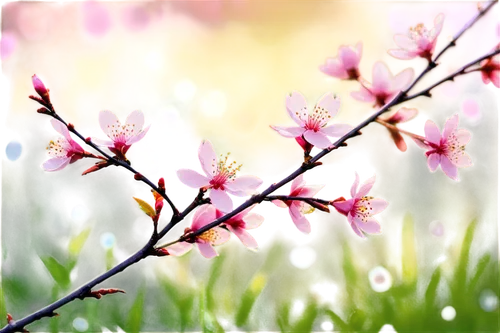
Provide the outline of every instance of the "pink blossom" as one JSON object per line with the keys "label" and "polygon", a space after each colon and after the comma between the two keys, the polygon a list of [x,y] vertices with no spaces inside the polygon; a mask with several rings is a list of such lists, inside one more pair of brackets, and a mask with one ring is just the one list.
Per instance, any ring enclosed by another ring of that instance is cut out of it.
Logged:
{"label": "pink blossom", "polygon": [[340,99],[330,93],[324,94],[314,108],[313,112],[309,114],[306,101],[303,95],[298,92],[294,92],[286,97],[286,107],[289,115],[299,126],[290,127],[274,126],[270,126],[281,135],[285,137],[292,137],[294,138],[303,136],[306,141],[315,146],[321,149],[327,148],[332,143],[326,136],[337,137],[341,137],[352,129],[352,126],[345,124],[338,124],[327,126],[330,119],[336,115],[340,106]]}
{"label": "pink blossom", "polygon": [[[304,215],[312,211],[313,207],[303,201],[293,200],[284,201],[278,200],[273,200],[273,203],[280,207],[284,208],[288,207],[290,216],[291,216],[293,222],[300,231],[307,234],[311,231],[310,223]],[[292,181],[291,188],[290,197],[307,197],[311,198],[325,186],[323,185],[310,185],[306,186],[302,173]]]}
{"label": "pink blossom", "polygon": [[94,141],[99,144],[108,147],[108,149],[123,159],[130,146],[142,139],[146,134],[150,126],[143,129],[144,121],[144,116],[142,112],[137,110],[129,114],[124,125],[121,124],[117,117],[113,112],[105,110],[100,112],[99,117],[99,121],[101,128],[104,132],[112,141],[95,139]]}
{"label": "pink blossom", "polygon": [[[257,249],[258,245],[254,238],[245,230],[247,230],[256,228],[261,225],[264,219],[261,215],[254,213],[250,213],[250,209],[251,211],[255,205],[254,205],[231,217],[230,219],[223,223],[232,233],[236,235],[245,246],[250,249]],[[220,218],[226,214],[221,211],[217,209],[217,218]]]}
{"label": "pink blossom", "polygon": [[38,77],[36,74],[32,76],[32,83],[37,94],[41,97],[44,102],[50,103],[50,100],[49,91],[44,84]]}
{"label": "pink blossom", "polygon": [[394,77],[387,67],[383,62],[379,61],[374,64],[372,74],[373,83],[371,84],[365,80],[360,79],[361,87],[360,91],[355,92],[351,92],[351,96],[357,100],[364,102],[373,103],[375,107],[381,107],[391,100],[395,95],[409,86],[414,76],[414,72],[412,68],[407,68],[395,76]]}
{"label": "pink blossom", "polygon": [[434,21],[434,26],[430,31],[421,23],[413,27],[411,27],[406,35],[400,34],[396,34],[393,38],[399,49],[392,49],[387,52],[391,55],[396,58],[405,60],[414,58],[418,56],[426,59],[430,61],[437,42],[437,38],[442,29],[444,20],[444,14],[439,14]]}
{"label": "pink blossom", "polygon": [[341,197],[331,202],[332,206],[340,213],[346,216],[351,227],[357,235],[363,238],[365,237],[364,233],[373,234],[377,234],[381,232],[381,228],[379,222],[372,216],[381,212],[386,208],[388,204],[385,200],[375,198],[370,196],[366,196],[372,187],[375,181],[375,175],[362,184],[358,191],[359,179],[358,173],[356,173],[354,182],[351,188],[351,199],[347,200]]}
{"label": "pink blossom", "polygon": [[453,180],[458,180],[458,167],[467,167],[472,165],[471,157],[465,151],[465,145],[471,140],[471,133],[465,129],[457,129],[459,120],[458,115],[454,115],[446,120],[442,134],[436,124],[430,120],[427,121],[424,128],[425,134],[425,142],[414,140],[423,148],[428,149],[426,153],[428,165],[431,172],[435,171],[439,165],[445,174]]}
{"label": "pink blossom", "polygon": [[358,42],[355,47],[341,45],[339,49],[337,57],[333,58],[327,58],[325,64],[321,65],[319,68],[322,72],[330,76],[335,77],[341,79],[353,80],[357,80],[360,75],[358,67],[360,61],[362,50],[362,43]]}
{"label": "pink blossom", "polygon": [[[382,121],[390,125],[394,125],[406,122],[416,117],[418,113],[418,110],[414,108],[410,108],[402,107],[397,112],[392,115],[388,117],[379,117]],[[393,127],[386,126],[390,134],[398,149],[403,152],[407,151],[407,146],[399,130],[395,126]]]}
{"label": "pink blossom", "polygon": [[[500,55],[499,55],[483,60],[480,65],[481,65],[480,69],[482,77],[483,82],[487,85],[490,81],[498,88],[500,88]],[[496,47],[500,47],[500,45]]]}
{"label": "pink blossom", "polygon": [[254,176],[244,176],[236,177],[236,173],[240,170],[241,165],[237,166],[236,162],[228,163],[228,159],[229,153],[225,158],[218,159],[212,145],[209,140],[203,140],[199,148],[198,155],[203,170],[206,176],[200,174],[194,170],[186,169],[177,170],[178,177],[184,184],[194,188],[201,188],[210,189],[209,197],[215,206],[225,212],[231,211],[233,206],[232,200],[226,192],[238,196],[247,196],[253,194],[258,187],[262,184],[262,180]]}
{"label": "pink blossom", "polygon": [[52,119],[51,124],[56,131],[63,135],[63,137],[59,138],[55,141],[50,141],[47,151],[48,154],[51,158],[43,163],[42,168],[46,171],[57,171],[62,169],[68,165],[84,157],[85,153],[81,146],[72,139],[66,125],[56,119]]}
{"label": "pink blossom", "polygon": [[[200,252],[204,257],[209,259],[219,255],[213,246],[222,244],[229,240],[230,234],[228,231],[220,227],[214,227],[197,236],[193,237],[189,241],[179,242],[169,246],[166,249],[170,255],[179,256],[189,251],[192,247],[192,243],[196,243],[197,246]],[[191,228],[186,228],[184,235],[189,237],[189,234],[197,231],[206,225],[216,220],[216,208],[212,205],[203,205],[194,214]]]}

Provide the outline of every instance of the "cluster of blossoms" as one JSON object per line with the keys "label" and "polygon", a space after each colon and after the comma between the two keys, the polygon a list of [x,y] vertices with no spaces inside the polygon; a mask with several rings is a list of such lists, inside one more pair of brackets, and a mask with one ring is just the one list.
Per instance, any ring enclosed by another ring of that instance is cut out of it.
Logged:
{"label": "cluster of blossoms", "polygon": [[[260,193],[256,192],[263,182],[260,178],[249,175],[237,175],[242,167],[226,155],[218,157],[212,144],[207,140],[202,141],[198,151],[198,155],[203,173],[188,169],[177,170],[177,177],[184,184],[199,191],[192,203],[182,211],[178,210],[167,195],[165,181],[160,177],[157,186],[133,168],[126,155],[131,146],[145,137],[150,127],[144,127],[144,114],[140,111],[133,111],[122,124],[116,115],[110,111],[99,112],[99,124],[109,139],[84,138],[72,124],[68,124],[56,113],[51,102],[49,91],[35,74],[31,79],[38,96],[29,96],[43,107],[37,111],[52,117],[51,125],[62,136],[50,142],[47,148],[49,158],[41,165],[45,171],[58,171],[70,164],[85,158],[98,159],[95,164],[83,172],[83,176],[112,165],[122,167],[132,172],[135,180],[144,182],[151,187],[154,200],[153,206],[141,199],[134,197],[140,208],[153,222],[153,232],[147,244],[124,262],[60,300],[17,322],[8,314],[7,332],[28,331],[23,327],[40,318],[54,316],[56,308],[78,298],[93,297],[98,299],[105,295],[124,291],[116,288],[91,290],[100,281],[104,281],[129,266],[148,256],[181,256],[196,246],[204,257],[212,258],[218,255],[215,247],[228,241],[233,233],[248,248],[254,250],[258,248],[257,242],[249,231],[260,226],[265,219],[253,211],[257,205],[267,201],[288,210],[291,220],[301,233],[311,233],[311,224],[306,216],[318,210],[330,213],[330,206],[346,218],[355,235],[364,238],[369,234],[380,234],[382,227],[375,216],[387,208],[388,201],[368,195],[375,183],[375,175],[361,184],[357,172],[350,190],[350,200],[342,196],[333,200],[326,200],[315,197],[325,185],[307,185],[303,173],[321,164],[318,160],[333,150],[345,145],[345,141],[361,134],[360,130],[374,121],[385,127],[399,150],[405,152],[408,148],[403,136],[409,136],[425,153],[429,170],[433,173],[440,166],[445,175],[454,180],[458,180],[458,168],[472,166],[472,160],[464,149],[472,137],[469,131],[459,127],[459,116],[455,114],[447,119],[442,130],[431,120],[426,121],[422,136],[402,129],[398,126],[418,116],[418,109],[403,106],[391,114],[383,115],[393,107],[420,96],[430,97],[430,91],[442,83],[472,72],[480,72],[484,83],[500,87],[500,43],[490,52],[419,93],[408,95],[409,91],[431,70],[438,65],[437,61],[446,50],[455,44],[457,38],[491,8],[491,3],[485,10],[481,10],[439,54],[433,55],[444,24],[444,14],[436,15],[432,29],[420,24],[409,29],[408,33],[395,35],[394,40],[398,48],[388,50],[389,55],[402,60],[422,58],[427,61],[427,68],[416,78],[412,67],[394,75],[385,63],[378,61],[373,64],[371,83],[364,78],[359,68],[363,47],[360,41],[355,46],[341,45],[336,57],[327,59],[319,68],[324,74],[343,80],[352,80],[359,83],[359,90],[350,93],[351,98],[370,104],[378,111],[355,127],[347,124],[331,124],[332,119],[340,110],[340,98],[329,92],[320,97],[313,109],[309,110],[306,98],[295,90],[285,100],[286,110],[295,126],[270,126],[285,138],[292,138],[304,149],[304,161],[300,167],[286,178]],[[164,245],[158,245],[159,241],[191,212],[194,212],[190,225],[179,238]],[[165,200],[173,211],[170,221],[162,230],[157,229]],[[72,137],[72,133],[101,155],[95,155],[84,150]],[[291,189],[287,195],[270,195],[290,181]],[[232,196],[251,197],[234,210]],[[310,155],[313,149],[322,150],[314,157]],[[35,318],[25,324],[18,324],[28,317]]]}
{"label": "cluster of blossoms", "polygon": [[[302,233],[310,233],[311,227],[306,215],[318,209],[329,213],[329,205],[346,217],[354,232],[359,236],[380,233],[381,226],[374,216],[384,210],[388,204],[385,200],[367,196],[375,181],[375,175],[361,185],[357,173],[351,189],[351,199],[322,200],[314,197],[325,185],[307,185],[301,173],[292,180],[290,193],[285,196],[266,196],[240,212],[225,219],[233,210],[233,200],[230,195],[244,197],[255,195],[262,182],[260,178],[249,175],[237,175],[242,166],[228,159],[230,154],[217,156],[214,148],[208,140],[203,140],[199,147],[198,154],[203,174],[190,169],[181,169],[176,172],[179,180],[186,185],[199,190],[200,201],[193,217],[191,225],[178,240],[157,248],[164,255],[180,255],[186,253],[196,244],[203,256],[211,258],[218,254],[213,246],[225,243],[233,232],[247,248],[256,249],[257,243],[247,230],[255,228],[262,224],[263,217],[250,211],[261,201],[271,201],[279,207],[288,208],[292,222]],[[114,156],[97,156],[84,151],[82,147],[72,139],[70,132],[77,134],[73,125],[64,123],[55,112],[50,101],[49,91],[38,77],[33,76],[33,86],[40,97],[31,97],[45,107],[38,111],[53,116],[52,125],[63,137],[49,143],[48,149],[49,158],[42,166],[45,171],[59,171],[69,164],[86,157],[100,159],[85,174],[122,162],[129,164],[126,154],[132,145],[143,139],[150,127],[144,127],[144,114],[140,111],[135,111],[130,114],[123,125],[112,111],[102,111],[99,115],[100,127],[110,140],[86,139],[86,143],[95,147],[107,147]],[[450,179],[458,180],[458,168],[472,166],[472,160],[464,150],[472,135],[465,129],[458,129],[458,114],[447,119],[442,134],[437,126],[431,119],[426,122],[422,136],[400,129],[397,125],[414,119],[418,114],[418,109],[402,107],[391,115],[383,116],[381,111],[375,121],[386,127],[399,150],[406,151],[407,146],[402,135],[408,135],[417,145],[425,150],[428,167],[433,173],[439,166]],[[285,100],[286,111],[296,126],[270,126],[274,130],[285,137],[294,139],[304,150],[304,163],[308,163],[312,158],[310,154],[313,148],[332,150],[339,145],[329,138],[338,139],[339,144],[359,131],[349,124],[331,124],[332,119],[340,110],[340,98],[331,93],[323,94],[310,112],[306,98],[295,90]],[[320,70],[325,74],[343,80],[354,80],[360,83],[359,91],[353,91],[350,95],[358,101],[369,103],[376,108],[384,107],[398,96],[406,95],[414,80],[414,71],[409,67],[394,76],[385,63],[378,61],[373,66],[371,83],[364,78],[359,69],[363,47],[360,41],[354,46],[340,46],[336,58],[327,58]],[[443,27],[444,15],[440,14],[434,19],[434,27],[427,29],[422,23],[410,28],[407,34],[396,34],[394,40],[399,48],[387,51],[392,57],[405,60],[418,57],[426,59],[431,69],[434,65],[433,56],[438,37]],[[154,208],[141,199],[135,198],[141,208],[153,221],[156,228],[165,197],[165,186],[163,177],[152,191],[155,199]],[[484,82],[500,87],[500,64],[499,55],[482,60],[473,71],[480,71]],[[136,174],[138,180],[143,176]],[[215,223],[222,218],[223,222]]]}

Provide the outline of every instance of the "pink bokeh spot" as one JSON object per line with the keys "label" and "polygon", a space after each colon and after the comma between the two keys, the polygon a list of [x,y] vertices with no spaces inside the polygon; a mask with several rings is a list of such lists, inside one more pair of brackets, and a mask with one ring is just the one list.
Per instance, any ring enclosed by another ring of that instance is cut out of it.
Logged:
{"label": "pink bokeh spot", "polygon": [[149,24],[151,20],[151,16],[150,12],[146,9],[144,5],[137,4],[139,5],[132,5],[124,9],[122,13],[122,22],[129,30],[133,31],[137,31],[144,30]]}
{"label": "pink bokeh spot", "polygon": [[2,32],[2,36],[0,40],[0,53],[1,59],[6,59],[10,57],[14,52],[16,48],[17,44],[17,39],[15,34],[11,32],[5,31],[6,32]]}
{"label": "pink bokeh spot", "polygon": [[83,24],[86,32],[96,37],[100,37],[104,35],[108,32],[111,27],[111,18],[109,13],[106,7],[102,4],[96,1],[86,1],[82,4],[83,20]]}
{"label": "pink bokeh spot", "polygon": [[462,111],[465,116],[471,120],[476,121],[480,119],[481,117],[481,112],[479,106],[479,105],[475,99],[467,99],[463,101],[462,106]]}
{"label": "pink bokeh spot", "polygon": [[41,10],[35,10],[31,7],[21,7],[19,10],[21,11],[18,19],[19,29],[24,38],[31,40],[40,40],[44,38],[47,34],[48,24],[47,15],[45,11]]}

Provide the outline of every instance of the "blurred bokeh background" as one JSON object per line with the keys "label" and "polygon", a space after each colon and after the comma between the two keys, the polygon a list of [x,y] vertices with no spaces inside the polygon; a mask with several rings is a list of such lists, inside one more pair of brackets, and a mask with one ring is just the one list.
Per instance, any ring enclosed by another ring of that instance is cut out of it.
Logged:
{"label": "blurred bokeh background", "polygon": [[[2,62],[1,93],[2,202],[0,323],[4,326],[6,311],[18,319],[44,306],[131,255],[147,241],[152,231],[150,221],[133,202],[133,196],[152,202],[150,189],[135,181],[129,172],[112,167],[84,177],[79,175],[92,164],[82,160],[58,172],[46,173],[40,167],[49,141],[58,137],[47,117],[36,113],[37,105],[27,97],[34,93],[30,77],[36,73],[51,91],[51,99],[58,113],[86,136],[103,138],[98,122],[99,110],[113,110],[123,121],[132,110],[142,110],[151,129],[144,139],[129,150],[128,156],[135,168],[154,181],[164,176],[168,193],[178,207],[186,207],[198,192],[181,184],[174,172],[180,168],[200,169],[196,149],[203,138],[211,140],[219,154],[229,152],[242,165],[241,174],[256,174],[264,180],[263,189],[286,176],[302,163],[302,151],[294,140],[285,139],[269,128],[269,124],[292,125],[284,106],[285,95],[295,89],[303,93],[312,105],[326,92],[335,92],[343,101],[335,121],[356,125],[374,111],[370,106],[348,96],[359,84],[330,78],[317,69],[327,58],[336,56],[338,46],[363,43],[361,74],[370,81],[373,62],[384,60],[394,74],[410,66],[418,73],[426,67],[423,58],[405,62],[391,58],[386,51],[395,47],[392,37],[421,22],[430,27],[438,13],[447,15],[437,46],[438,51],[478,11],[476,2],[212,1],[82,2],[13,2],[2,5],[1,58]],[[312,225],[312,234],[302,235],[292,223],[287,211],[265,203],[254,209],[266,219],[262,226],[251,232],[261,246],[256,253],[245,249],[236,238],[219,248],[220,257],[207,261],[196,251],[180,258],[148,258],[106,282],[101,286],[125,289],[128,293],[74,302],[58,311],[59,317],[42,320],[28,327],[32,331],[249,331],[429,330],[498,331],[498,89],[483,84],[477,72],[435,88],[432,98],[417,98],[404,106],[419,108],[419,117],[402,127],[422,135],[425,121],[432,118],[441,128],[446,118],[459,113],[461,126],[474,134],[467,148],[475,166],[460,171],[460,182],[452,181],[441,172],[429,173],[423,151],[409,141],[407,153],[398,152],[386,130],[374,123],[346,147],[323,158],[324,165],[305,174],[310,184],[327,184],[317,197],[331,200],[348,194],[356,171],[363,180],[377,174],[373,195],[389,201],[389,206],[379,217],[384,232],[364,240],[358,239],[342,215],[317,212],[307,215]],[[494,9],[441,58],[441,64],[416,87],[415,92],[492,49],[499,39],[498,8]],[[173,230],[166,240],[176,238],[190,222],[190,217]],[[169,220],[166,206],[161,224]],[[278,192],[287,195],[289,186]]]}

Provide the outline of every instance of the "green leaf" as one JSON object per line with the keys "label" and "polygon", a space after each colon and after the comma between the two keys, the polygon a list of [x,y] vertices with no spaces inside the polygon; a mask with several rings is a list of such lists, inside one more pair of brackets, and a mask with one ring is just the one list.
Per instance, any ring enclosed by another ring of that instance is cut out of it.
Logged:
{"label": "green leaf", "polygon": [[77,257],[80,253],[89,235],[91,230],[90,228],[86,228],[81,232],[77,235],[71,238],[68,247],[69,252],[70,256]]}
{"label": "green leaf", "polygon": [[474,271],[475,271],[474,275],[471,279],[469,285],[468,290],[473,291],[482,275],[485,271],[491,259],[491,254],[487,253],[480,258],[476,267]]}
{"label": "green leaf", "polygon": [[235,316],[235,322],[236,326],[240,327],[244,325],[247,321],[252,308],[257,298],[260,294],[267,283],[267,276],[261,273],[257,273],[252,279],[249,285],[242,295],[241,302]]}
{"label": "green leaf", "polygon": [[70,271],[56,260],[56,259],[50,256],[45,256],[40,258],[49,272],[53,278],[63,289],[67,289],[70,285]]}
{"label": "green leaf", "polygon": [[140,209],[147,215],[152,218],[156,215],[156,212],[148,203],[141,199],[133,197],[133,198],[138,204]]}
{"label": "green leaf", "polygon": [[291,306],[289,301],[286,301],[286,302],[280,305],[279,306],[276,312],[276,320],[281,332],[288,332],[289,330],[290,323],[289,319],[290,313],[290,308]]}
{"label": "green leaf", "polygon": [[326,310],[325,313],[328,317],[329,316],[332,321],[334,325],[335,331],[345,331],[350,329],[349,325],[345,322],[334,312],[330,310]]}
{"label": "green leaf", "polygon": [[465,287],[467,275],[467,269],[469,262],[469,254],[475,231],[476,225],[477,227],[477,223],[474,219],[468,226],[465,234],[460,253],[459,261],[455,273],[455,278],[456,286],[457,290],[465,290]]}
{"label": "green leaf", "polygon": [[6,308],[4,291],[3,283],[0,284],[2,284],[0,288],[0,324],[2,327],[7,324],[6,318],[7,312]]}
{"label": "green leaf", "polygon": [[437,293],[437,288],[441,278],[441,268],[437,267],[433,273],[430,281],[425,293],[425,297],[426,307],[428,309],[433,309]]}
{"label": "green leaf", "polygon": [[216,305],[216,301],[214,300],[213,293],[214,286],[218,278],[221,274],[224,261],[226,260],[227,256],[219,256],[211,260],[213,260],[208,281],[206,287],[207,308],[213,312]]}
{"label": "green leaf", "polygon": [[403,223],[402,238],[402,265],[403,279],[406,283],[411,284],[415,282],[417,277],[417,260],[415,246],[414,224],[413,219],[411,215],[407,214],[404,219]]}
{"label": "green leaf", "polygon": [[310,300],[303,313],[300,319],[296,322],[291,330],[291,331],[298,332],[311,332],[313,327],[314,320],[316,319],[318,312],[318,308],[316,302],[312,300]]}
{"label": "green leaf", "polygon": [[145,288],[141,287],[139,290],[131,308],[128,314],[128,317],[126,322],[127,332],[140,332],[142,321],[143,312],[145,296]]}

